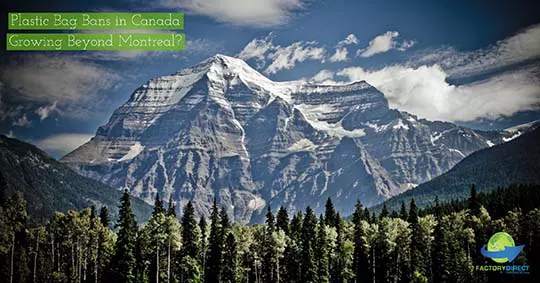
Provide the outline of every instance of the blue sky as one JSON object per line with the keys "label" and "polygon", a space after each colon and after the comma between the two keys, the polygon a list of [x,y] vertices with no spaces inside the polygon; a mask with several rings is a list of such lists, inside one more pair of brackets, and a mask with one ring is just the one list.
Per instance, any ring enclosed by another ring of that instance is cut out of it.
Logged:
{"label": "blue sky", "polygon": [[[479,1],[365,1],[239,0],[162,0],[153,2],[132,0],[124,1],[43,1],[31,0],[5,4],[4,11],[186,11],[185,30],[188,41],[187,50],[180,52],[1,52],[0,60],[0,132],[36,144],[57,158],[88,139],[130,95],[135,88],[151,78],[172,73],[218,53],[241,57],[272,80],[304,80],[327,84],[344,83],[355,80],[366,80],[384,92],[392,107],[434,120],[446,120],[481,129],[495,129],[540,119],[540,4],[536,1]],[[6,14],[2,14],[0,22],[7,23]]]}

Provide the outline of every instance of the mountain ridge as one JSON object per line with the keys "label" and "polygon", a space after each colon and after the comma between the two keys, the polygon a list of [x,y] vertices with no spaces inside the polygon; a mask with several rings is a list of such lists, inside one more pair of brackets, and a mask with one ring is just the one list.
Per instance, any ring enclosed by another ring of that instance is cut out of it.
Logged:
{"label": "mountain ridge", "polygon": [[[358,197],[362,197],[366,205],[371,206],[443,173],[473,151],[504,142],[512,133],[478,131],[445,122],[433,122],[390,108],[384,94],[364,81],[341,85],[316,85],[300,81],[273,82],[239,59],[217,54],[196,65],[167,76],[152,79],[135,90],[128,101],[114,111],[108,123],[98,129],[90,141],[63,157],[62,161],[82,174],[117,188],[125,188],[150,203],[157,192],[167,199],[170,195],[180,208],[192,199],[199,214],[208,215],[212,200],[215,196],[238,221],[247,222],[260,216],[265,207],[277,208],[282,204],[292,211],[309,205],[320,212],[328,195],[341,204],[341,212],[347,214],[351,212]],[[348,165],[339,160],[348,156],[357,156]]]}
{"label": "mountain ridge", "polygon": [[[109,187],[94,180],[79,175],[71,169],[49,156],[38,148],[30,144],[0,135],[0,172],[2,176],[6,197],[16,192],[21,192],[27,201],[29,212],[34,220],[45,221],[54,215],[55,211],[80,210],[95,205],[98,209],[103,205],[107,206],[113,223],[117,219],[118,205],[122,192]],[[150,206],[140,200],[133,198],[132,205],[138,221],[144,222],[149,216],[152,210]]]}
{"label": "mountain ridge", "polygon": [[[529,128],[525,128],[522,135],[507,142],[472,153],[447,172],[415,188],[384,202],[389,209],[398,210],[402,200],[407,202],[414,197],[418,207],[424,207],[433,203],[435,194],[442,201],[467,198],[471,185],[475,184],[478,191],[485,191],[516,184],[540,184],[540,149],[538,145],[540,141],[540,123],[532,123]],[[382,205],[378,205],[375,209],[380,209]]]}

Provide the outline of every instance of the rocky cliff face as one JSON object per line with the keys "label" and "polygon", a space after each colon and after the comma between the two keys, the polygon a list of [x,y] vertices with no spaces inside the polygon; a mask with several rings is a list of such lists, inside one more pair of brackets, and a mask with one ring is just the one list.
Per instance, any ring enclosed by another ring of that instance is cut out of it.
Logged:
{"label": "rocky cliff face", "polygon": [[293,211],[309,205],[321,212],[326,198],[331,196],[342,214],[350,213],[358,197],[367,206],[373,205],[443,173],[472,152],[502,142],[507,133],[476,131],[449,123],[427,121],[410,114],[390,109],[384,95],[366,82],[335,86],[313,85],[302,82],[273,82],[251,68],[241,60],[217,54],[195,66],[171,75],[150,80],[135,91],[127,102],[115,111],[107,124],[99,128],[94,138],[61,159],[82,174],[118,188],[128,188],[134,194],[151,203],[156,194],[176,202],[180,209],[191,199],[200,214],[207,215],[214,196],[239,222],[257,221],[264,208],[270,206],[275,209],[282,204]]}

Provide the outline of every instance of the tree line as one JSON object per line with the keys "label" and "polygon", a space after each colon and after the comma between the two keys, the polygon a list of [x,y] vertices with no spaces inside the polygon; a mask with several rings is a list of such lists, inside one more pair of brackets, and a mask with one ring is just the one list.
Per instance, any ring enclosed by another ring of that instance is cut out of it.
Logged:
{"label": "tree line", "polygon": [[[97,211],[94,207],[80,211],[58,212],[43,226],[29,226],[25,200],[21,194],[14,194],[0,202],[0,277],[2,282],[146,282],[215,283],[250,282],[261,283],[296,282],[300,283],[353,282],[383,283],[388,282],[537,282],[540,277],[540,208],[530,200],[538,196],[539,186],[529,185],[497,190],[491,193],[477,194],[474,185],[467,201],[440,204],[437,200],[432,207],[420,211],[413,198],[408,205],[403,202],[400,211],[389,212],[385,207],[378,216],[371,212],[358,201],[351,219],[343,219],[328,198],[323,214],[317,215],[309,206],[302,212],[291,214],[283,207],[274,212],[268,207],[265,223],[249,226],[231,222],[225,210],[214,200],[210,216],[197,219],[192,201],[187,203],[179,219],[172,201],[167,208],[160,198],[156,198],[152,218],[139,227],[131,208],[130,196],[126,190],[120,201],[120,213],[115,225],[111,224],[106,206]],[[525,248],[513,264],[529,265],[530,275],[511,275],[495,272],[477,272],[473,266],[497,264],[479,254],[480,250],[492,234],[503,230],[511,235],[517,244],[526,244]],[[501,200],[501,195],[517,202],[505,204]]]}

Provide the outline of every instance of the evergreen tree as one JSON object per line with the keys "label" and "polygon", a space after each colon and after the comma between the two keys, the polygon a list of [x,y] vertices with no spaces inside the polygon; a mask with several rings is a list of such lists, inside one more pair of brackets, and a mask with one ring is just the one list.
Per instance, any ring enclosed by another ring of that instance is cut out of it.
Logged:
{"label": "evergreen tree", "polygon": [[383,207],[379,217],[380,217],[380,221],[381,220],[384,218],[389,216],[389,214],[388,210],[386,206],[386,203],[383,203]]}
{"label": "evergreen tree", "polygon": [[370,282],[371,276],[370,272],[369,257],[369,253],[367,249],[367,244],[365,240],[364,230],[363,225],[363,218],[366,214],[363,212],[363,208],[359,199],[355,206],[355,210],[352,217],[352,221],[354,225],[354,242],[353,265],[353,271],[355,275],[356,282]]}
{"label": "evergreen tree", "polygon": [[331,227],[335,227],[337,224],[337,214],[333,204],[330,197],[329,197],[325,205],[325,209],[324,220],[326,225]]}
{"label": "evergreen tree", "polygon": [[189,256],[194,259],[197,259],[199,255],[199,248],[200,236],[198,227],[197,222],[195,218],[195,211],[193,205],[190,200],[185,207],[184,210],[181,221],[182,229],[182,238],[181,236],[182,244],[182,249],[181,256]]}
{"label": "evergreen tree", "polygon": [[159,213],[165,213],[165,208],[164,208],[162,199],[160,197],[159,193],[156,193],[156,195],[154,205],[153,216]]}
{"label": "evergreen tree", "polygon": [[130,196],[127,190],[125,190],[121,199],[121,203],[119,209],[119,218],[117,226],[118,230],[118,236],[115,248],[115,254],[112,260],[115,282],[133,282],[135,278],[135,248],[137,233],[137,226],[135,218],[131,208]]}
{"label": "evergreen tree", "polygon": [[276,282],[277,274],[277,257],[275,249],[276,245],[273,234],[275,229],[275,220],[270,207],[268,207],[266,215],[266,223],[262,248],[262,282],[269,283]]}
{"label": "evergreen tree", "polygon": [[224,241],[226,236],[226,232],[228,232],[231,227],[231,223],[230,222],[229,217],[225,208],[223,207],[222,207],[220,212],[221,226],[221,238],[222,242]]}
{"label": "evergreen tree", "polygon": [[[325,219],[321,216],[318,227],[316,237],[315,244],[316,242],[314,254],[317,261],[317,282],[322,283],[328,283],[330,279],[329,260],[330,248],[330,244],[332,244],[328,242],[328,232],[326,229],[326,223],[327,219]],[[334,215],[332,219],[331,223],[335,223],[336,215]]]}
{"label": "evergreen tree", "polygon": [[290,230],[291,228],[291,238],[295,239],[299,241],[301,238],[302,233],[303,217],[302,212],[299,212],[295,215],[294,215],[292,220],[291,221]]}
{"label": "evergreen tree", "polygon": [[106,206],[102,206],[100,210],[99,218],[100,218],[101,225],[104,227],[109,227],[110,223],[109,213],[107,208]]}
{"label": "evergreen tree", "polygon": [[435,219],[437,223],[434,230],[434,236],[433,245],[431,250],[432,266],[433,282],[447,282],[445,274],[446,270],[444,258],[445,258],[447,250],[445,249],[445,245],[443,225],[443,217],[442,210],[438,201],[436,198],[435,205]]}
{"label": "evergreen tree", "polygon": [[370,213],[367,207],[365,207],[363,213],[363,215],[359,215],[361,221],[362,220],[366,220],[364,221],[369,222],[371,221],[370,217],[371,217]]}
{"label": "evergreen tree", "polygon": [[5,202],[3,206],[3,210],[0,210],[3,214],[3,219],[0,233],[7,247],[4,254],[0,254],[3,262],[3,267],[8,268],[6,281],[11,283],[16,282],[25,282],[29,275],[29,271],[27,263],[27,254],[25,242],[26,236],[26,228],[28,217],[26,209],[27,204],[21,193],[18,192],[11,195]]}
{"label": "evergreen tree", "polygon": [[406,206],[404,201],[402,200],[401,204],[400,217],[402,219],[406,221],[408,220],[409,214],[408,214]]}
{"label": "evergreen tree", "polygon": [[313,283],[317,282],[317,267],[316,260],[314,252],[314,247],[316,243],[313,236],[317,234],[316,233],[317,219],[312,209],[308,206],[306,209],[306,211],[302,227],[302,241],[301,270],[301,282],[306,283]]}
{"label": "evergreen tree", "polygon": [[272,283],[276,281],[277,273],[276,266],[277,268],[277,260],[275,248],[276,245],[274,241],[275,219],[269,206],[266,212],[266,225],[264,235],[262,250],[262,281],[266,283]]}
{"label": "evergreen tree", "polygon": [[289,240],[286,248],[285,248],[283,261],[281,265],[279,265],[283,267],[283,272],[279,279],[283,279],[283,282],[289,282],[293,283],[297,282],[301,282],[301,257],[302,239],[302,229],[303,217],[301,212],[296,213],[291,220]]}
{"label": "evergreen tree", "polygon": [[[180,267],[180,280],[181,282],[190,283],[198,283],[203,282],[200,267],[196,259],[194,259],[189,256],[184,256],[186,257],[182,257],[179,265]],[[220,281],[216,281],[214,282],[218,282]]]}
{"label": "evergreen tree", "polygon": [[481,205],[477,195],[476,185],[474,183],[471,187],[470,196],[469,195],[468,205],[468,209],[471,211],[472,215],[478,216],[479,215],[480,215],[481,210],[480,212]]}
{"label": "evergreen tree", "polygon": [[279,229],[280,229],[285,232],[286,235],[290,235],[289,222],[289,218],[287,210],[286,210],[282,205],[278,211],[276,218],[276,228]]}
{"label": "evergreen tree", "polygon": [[173,196],[170,196],[169,201],[169,205],[167,211],[167,215],[176,217],[176,206],[174,201],[172,197]]}
{"label": "evergreen tree", "polygon": [[204,279],[204,272],[206,268],[206,258],[208,242],[207,239],[207,225],[206,218],[202,215],[199,221],[199,228],[201,232],[201,242],[198,260],[199,261],[201,266],[201,271]]}
{"label": "evergreen tree", "polygon": [[335,229],[336,231],[336,235],[335,248],[333,253],[331,253],[330,262],[330,282],[337,283],[349,282],[348,280],[350,279],[352,271],[349,266],[349,262],[350,262],[345,245],[346,238],[347,238],[344,232],[343,222],[339,213],[339,211],[336,215],[337,221]]}
{"label": "evergreen tree", "polygon": [[205,282],[210,283],[219,282],[221,271],[222,245],[222,228],[221,219],[216,199],[214,199],[210,218],[211,220],[210,229],[209,244],[207,260],[205,274]]}
{"label": "evergreen tree", "polygon": [[411,267],[410,271],[413,273],[409,276],[413,277],[415,273],[419,274],[416,276],[423,276],[425,277],[428,272],[427,262],[426,261],[429,254],[424,238],[423,232],[420,225],[418,215],[418,209],[414,198],[412,198],[410,203],[409,220],[410,226],[412,231],[411,242]]}
{"label": "evergreen tree", "polygon": [[225,242],[223,254],[223,267],[221,279],[221,282],[226,283],[233,283],[237,282],[237,251],[237,242],[232,232],[228,232]]}

